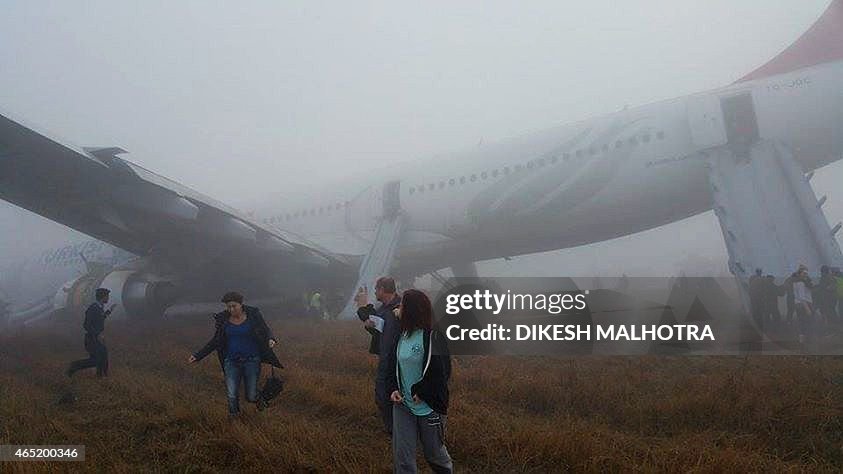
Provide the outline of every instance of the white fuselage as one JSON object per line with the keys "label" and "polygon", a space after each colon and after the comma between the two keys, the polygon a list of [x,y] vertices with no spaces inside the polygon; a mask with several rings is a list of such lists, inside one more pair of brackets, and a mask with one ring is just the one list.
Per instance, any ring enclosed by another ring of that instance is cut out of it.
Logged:
{"label": "white fuselage", "polygon": [[400,181],[400,204],[409,221],[399,252],[399,267],[422,271],[459,263],[564,248],[608,239],[663,225],[711,209],[703,152],[726,143],[721,131],[706,129],[709,115],[718,115],[721,98],[747,93],[751,94],[760,139],[777,141],[792,149],[806,172],[842,158],[843,147],[843,60],[694,95],[629,109],[608,115],[527,135],[514,140],[424,162],[408,164],[383,173],[364,183],[352,183],[306,197],[297,195],[279,205],[262,207],[256,214],[263,222],[304,236],[334,252],[349,255],[364,255],[373,237],[382,208],[382,186],[391,181]]}
{"label": "white fuselage", "polygon": [[[261,222],[302,236],[332,252],[357,258],[369,250],[382,210],[384,184],[399,181],[401,206],[408,223],[398,250],[398,266],[408,274],[417,274],[460,263],[559,249],[596,242],[653,228],[711,209],[704,152],[722,145],[725,138],[705,122],[718,113],[720,98],[746,93],[751,94],[760,139],[777,141],[792,149],[806,172],[832,162],[843,156],[843,60],[694,95],[629,109],[609,115],[533,133],[508,141],[430,160],[397,166],[362,181],[348,182],[311,195],[295,194],[260,206],[254,213]],[[33,305],[85,270],[78,255],[81,250],[92,260],[126,261],[127,257],[106,244],[81,242],[73,246],[47,250],[17,268],[5,269],[0,277],[0,289],[19,306]]]}

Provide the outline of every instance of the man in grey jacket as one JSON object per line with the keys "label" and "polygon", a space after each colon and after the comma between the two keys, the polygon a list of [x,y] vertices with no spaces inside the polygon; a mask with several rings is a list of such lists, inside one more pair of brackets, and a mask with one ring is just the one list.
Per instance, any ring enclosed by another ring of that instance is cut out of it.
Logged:
{"label": "man in grey jacket", "polygon": [[385,431],[391,435],[392,431],[392,406],[386,386],[388,375],[388,355],[393,352],[400,332],[397,318],[394,313],[395,308],[399,306],[401,299],[397,292],[394,279],[389,277],[380,277],[375,284],[375,297],[380,304],[377,310],[373,305],[368,303],[368,292],[365,287],[359,289],[356,298],[358,308],[357,315],[363,322],[365,328],[372,336],[369,352],[378,355],[378,364],[375,382],[375,400],[383,422]]}

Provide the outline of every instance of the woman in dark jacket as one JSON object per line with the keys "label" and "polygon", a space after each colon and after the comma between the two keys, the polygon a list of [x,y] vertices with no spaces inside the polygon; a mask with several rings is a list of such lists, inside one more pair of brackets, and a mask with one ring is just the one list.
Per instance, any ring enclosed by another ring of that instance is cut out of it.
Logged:
{"label": "woman in dark jacket", "polygon": [[435,473],[449,473],[453,471],[452,461],[444,443],[444,432],[449,399],[448,383],[451,369],[450,358],[444,336],[432,329],[433,316],[431,302],[423,292],[411,289],[404,292],[398,314],[401,334],[394,350],[390,352],[388,361],[389,375],[386,382],[390,399],[393,403],[393,446],[394,468],[395,473],[416,472],[416,440],[420,439],[426,461]]}
{"label": "woman in dark jacket", "polygon": [[258,398],[257,387],[261,363],[266,363],[279,368],[283,367],[271,348],[276,345],[276,340],[258,308],[243,305],[243,296],[236,292],[228,292],[221,300],[226,306],[226,310],[215,315],[215,331],[211,340],[200,350],[190,356],[188,361],[194,364],[216,349],[226,382],[229,416],[239,415],[239,387],[242,379],[244,384],[246,399],[250,402],[256,403],[259,410],[265,408],[265,401]]}

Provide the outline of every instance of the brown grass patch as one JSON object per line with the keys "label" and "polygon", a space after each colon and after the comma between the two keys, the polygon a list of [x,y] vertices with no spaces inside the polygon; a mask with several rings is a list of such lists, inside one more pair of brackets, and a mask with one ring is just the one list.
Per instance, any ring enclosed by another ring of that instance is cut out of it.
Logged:
{"label": "brown grass patch", "polygon": [[[77,374],[72,382],[62,374],[68,361],[84,356],[78,324],[57,324],[0,337],[0,444],[86,444],[86,463],[5,463],[0,471],[84,470],[101,472],[209,472],[213,471],[290,472],[388,472],[391,467],[391,448],[375,415],[372,380],[376,360],[366,352],[368,337],[355,322],[274,321],[288,388],[267,412],[257,413],[246,403],[243,423],[228,423],[222,377],[214,355],[192,367],[184,359],[210,336],[210,322],[203,319],[146,325],[124,321],[109,322],[106,339],[111,355],[112,376],[98,381],[91,372]],[[624,357],[602,358],[455,357],[452,384],[452,412],[449,418],[448,445],[459,471],[479,472],[612,471],[710,472],[733,471],[840,471],[843,467],[843,388],[832,382],[843,376],[843,359],[771,357]],[[74,403],[57,403],[69,391],[77,397]]]}

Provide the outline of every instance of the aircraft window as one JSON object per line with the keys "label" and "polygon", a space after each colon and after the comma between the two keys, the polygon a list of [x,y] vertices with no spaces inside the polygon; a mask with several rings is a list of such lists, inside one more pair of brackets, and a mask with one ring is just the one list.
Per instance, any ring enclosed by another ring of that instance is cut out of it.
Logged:
{"label": "aircraft window", "polygon": [[314,216],[316,213],[315,207],[314,209],[311,209],[310,214],[312,216]]}
{"label": "aircraft window", "polygon": [[320,214],[323,214],[324,210],[323,206],[322,208],[321,206],[318,210],[319,215]]}
{"label": "aircraft window", "polygon": [[415,188],[414,187],[410,187],[409,190],[409,194],[414,194],[415,190]]}
{"label": "aircraft window", "polygon": [[510,168],[505,166],[503,170],[504,174],[509,174],[510,172]]}
{"label": "aircraft window", "polygon": [[439,185],[439,189],[443,189],[445,187],[445,183],[444,181],[440,181]]}
{"label": "aircraft window", "polygon": [[523,167],[523,165],[519,164],[517,166],[516,164],[515,170],[518,171],[522,171]]}
{"label": "aircraft window", "polygon": [[608,144],[604,144],[602,148],[602,150],[605,154],[606,153],[609,151],[609,147]]}
{"label": "aircraft window", "polygon": [[434,183],[430,183],[428,186],[428,189],[431,190],[431,191],[435,189],[435,185]]}
{"label": "aircraft window", "polygon": [[341,207],[341,203],[337,203],[335,207],[336,207],[336,208],[338,211]]}
{"label": "aircraft window", "polygon": [[532,161],[528,161],[526,165],[526,166],[528,169],[532,169],[533,165],[533,162]]}
{"label": "aircraft window", "polygon": [[550,161],[552,164],[556,164],[558,160],[558,157],[555,155],[553,155],[550,159]]}
{"label": "aircraft window", "polygon": [[589,155],[593,155],[597,152],[596,151],[594,147],[590,147],[588,151],[589,153]]}
{"label": "aircraft window", "polygon": [[649,134],[644,134],[642,137],[643,142],[645,143],[649,143],[651,138]]}
{"label": "aircraft window", "polygon": [[637,138],[635,137],[631,137],[628,139],[628,143],[633,146],[638,144]]}
{"label": "aircraft window", "polygon": [[665,135],[663,131],[659,131],[658,133],[657,131],[656,137],[657,139],[662,140],[665,138]]}
{"label": "aircraft window", "polygon": [[345,208],[346,207],[350,204],[350,201],[345,201],[344,204]]}
{"label": "aircraft window", "polygon": [[570,154],[568,153],[564,153],[563,156],[563,160],[566,161],[570,159]]}
{"label": "aircraft window", "polygon": [[456,182],[457,181],[453,178],[452,177],[449,181],[449,186],[454,186]]}
{"label": "aircraft window", "polygon": [[481,179],[487,179],[488,175],[485,171],[481,173]]}
{"label": "aircraft window", "polygon": [[622,147],[623,143],[621,140],[617,140],[615,143],[615,148],[617,149]]}
{"label": "aircraft window", "polygon": [[476,174],[472,174],[470,178],[470,180],[471,182],[475,182],[477,178]]}
{"label": "aircraft window", "polygon": [[499,173],[499,171],[500,170],[496,169],[492,171],[492,175],[494,178],[498,177]]}
{"label": "aircraft window", "polygon": [[460,179],[460,184],[465,184],[466,180],[466,179],[463,175]]}
{"label": "aircraft window", "polygon": [[297,210],[294,215],[294,217],[297,217],[295,218],[299,217],[300,214]]}

